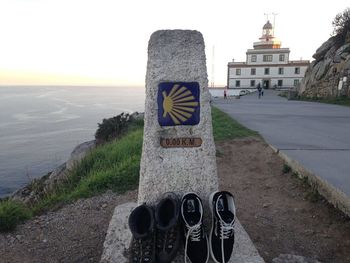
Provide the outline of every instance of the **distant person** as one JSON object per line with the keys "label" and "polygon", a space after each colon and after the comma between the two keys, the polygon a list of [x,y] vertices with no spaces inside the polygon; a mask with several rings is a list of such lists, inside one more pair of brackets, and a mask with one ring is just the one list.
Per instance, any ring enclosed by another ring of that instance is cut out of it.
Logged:
{"label": "distant person", "polygon": [[224,99],[227,99],[227,91],[228,90],[224,89]]}
{"label": "distant person", "polygon": [[260,100],[262,93],[262,88],[260,83],[259,82],[257,86],[258,93],[258,97]]}
{"label": "distant person", "polygon": [[264,86],[261,91],[261,96],[265,95],[264,94],[264,88],[265,90]]}

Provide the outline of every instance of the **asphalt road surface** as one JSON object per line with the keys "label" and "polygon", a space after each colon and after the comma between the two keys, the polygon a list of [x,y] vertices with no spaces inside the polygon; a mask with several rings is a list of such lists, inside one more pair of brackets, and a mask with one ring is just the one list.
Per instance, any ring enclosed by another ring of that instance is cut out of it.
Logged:
{"label": "asphalt road surface", "polygon": [[278,92],[274,91],[265,91],[264,96],[259,100],[256,93],[244,96],[239,99],[230,98],[225,100],[222,98],[214,98],[213,104],[231,116],[245,126],[260,133],[267,142],[286,154],[291,158],[297,161],[307,169],[330,183],[334,186],[350,196],[350,107],[311,102],[295,101],[289,101],[284,98],[277,96]]}

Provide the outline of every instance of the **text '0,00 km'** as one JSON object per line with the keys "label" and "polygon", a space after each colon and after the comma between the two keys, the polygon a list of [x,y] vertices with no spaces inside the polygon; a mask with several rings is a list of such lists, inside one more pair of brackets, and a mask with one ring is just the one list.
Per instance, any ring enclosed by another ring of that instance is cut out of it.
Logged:
{"label": "text '0,00 km'", "polygon": [[184,147],[200,147],[202,143],[202,139],[200,138],[161,138],[160,141],[161,146],[165,148]]}

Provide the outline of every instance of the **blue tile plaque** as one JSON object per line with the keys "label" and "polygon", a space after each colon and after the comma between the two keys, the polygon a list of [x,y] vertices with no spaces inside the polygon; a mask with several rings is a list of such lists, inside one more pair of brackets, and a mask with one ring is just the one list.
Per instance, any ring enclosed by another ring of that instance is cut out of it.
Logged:
{"label": "blue tile plaque", "polygon": [[195,125],[199,123],[200,119],[200,107],[199,98],[200,94],[198,82],[164,82],[159,84],[158,91],[158,96],[157,100],[158,104],[158,121],[161,126],[191,125]]}

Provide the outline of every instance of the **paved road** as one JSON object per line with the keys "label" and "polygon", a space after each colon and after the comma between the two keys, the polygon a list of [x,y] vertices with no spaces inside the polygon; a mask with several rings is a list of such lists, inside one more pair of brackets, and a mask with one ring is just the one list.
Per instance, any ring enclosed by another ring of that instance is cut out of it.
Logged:
{"label": "paved road", "polygon": [[310,171],[326,180],[334,186],[350,196],[350,107],[309,102],[295,101],[289,101],[284,98],[277,96],[277,92],[273,91],[265,91],[264,96],[260,99],[257,98],[257,94],[253,94],[241,97],[241,99],[214,99],[214,105],[226,112],[235,119],[247,127],[260,133],[268,143],[279,149],[293,159],[297,161]]}

